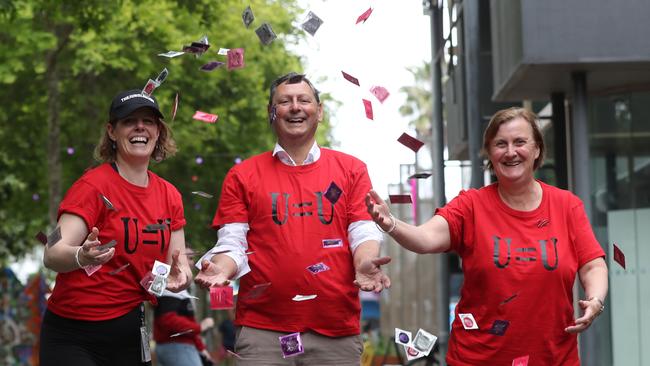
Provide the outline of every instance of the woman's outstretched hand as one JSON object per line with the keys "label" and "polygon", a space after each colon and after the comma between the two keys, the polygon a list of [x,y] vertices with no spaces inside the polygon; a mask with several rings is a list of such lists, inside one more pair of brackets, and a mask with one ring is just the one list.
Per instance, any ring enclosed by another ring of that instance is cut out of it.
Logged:
{"label": "woman's outstretched hand", "polygon": [[394,219],[391,214],[388,206],[384,200],[373,190],[370,190],[367,194],[365,200],[368,212],[371,216],[374,222],[385,232],[390,230],[392,225],[394,225]]}

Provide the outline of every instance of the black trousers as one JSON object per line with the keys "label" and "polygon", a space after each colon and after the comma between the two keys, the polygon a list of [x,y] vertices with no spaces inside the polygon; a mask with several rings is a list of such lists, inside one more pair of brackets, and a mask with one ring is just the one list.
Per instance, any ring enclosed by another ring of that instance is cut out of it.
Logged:
{"label": "black trousers", "polygon": [[48,366],[74,365],[79,366],[112,366],[116,365],[133,366],[151,365],[141,361],[141,339],[140,335],[141,317],[140,305],[130,312],[117,318],[103,321],[87,321],[71,319],[59,316],[47,310],[44,316],[40,336],[40,366]]}

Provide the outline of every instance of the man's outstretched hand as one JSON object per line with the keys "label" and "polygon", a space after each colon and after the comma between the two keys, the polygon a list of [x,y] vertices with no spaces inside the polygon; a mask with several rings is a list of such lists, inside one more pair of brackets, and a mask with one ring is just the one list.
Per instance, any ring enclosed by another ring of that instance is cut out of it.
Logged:
{"label": "man's outstretched hand", "polygon": [[389,288],[391,284],[389,277],[382,272],[380,266],[387,264],[391,261],[391,257],[385,256],[386,257],[381,257],[364,260],[355,270],[355,279],[354,284],[362,290],[365,291],[373,291],[377,293],[381,292],[385,288]]}
{"label": "man's outstretched hand", "polygon": [[200,286],[204,288],[208,289],[213,286],[227,286],[230,282],[228,276],[225,272],[223,268],[216,264],[212,262],[207,260],[203,260],[201,264],[201,270],[196,276],[194,281]]}

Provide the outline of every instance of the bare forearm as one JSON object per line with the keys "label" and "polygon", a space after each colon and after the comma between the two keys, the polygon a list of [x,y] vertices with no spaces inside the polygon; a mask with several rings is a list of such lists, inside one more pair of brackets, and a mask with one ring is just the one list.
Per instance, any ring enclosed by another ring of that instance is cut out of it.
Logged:
{"label": "bare forearm", "polygon": [[373,240],[369,240],[362,243],[357,247],[353,254],[353,259],[354,267],[358,268],[361,263],[365,260],[369,260],[378,257],[379,255],[380,246],[378,242]]}
{"label": "bare forearm", "polygon": [[46,248],[43,259],[44,266],[49,269],[59,273],[66,273],[80,268],[75,258],[76,252],[80,246],[75,247],[59,242],[57,246],[50,248]]}
{"label": "bare forearm", "polygon": [[393,239],[403,247],[413,252],[422,254],[427,253],[437,253],[445,251],[449,248],[450,239],[448,226],[445,220],[439,216],[435,216],[427,222],[419,226],[415,226],[402,221],[395,218],[395,226],[391,232],[390,228],[386,230]]}
{"label": "bare forearm", "polygon": [[399,244],[406,249],[413,252],[422,254],[423,253],[428,253],[429,249],[424,238],[426,233],[421,233],[421,229],[418,227],[404,222],[397,219],[395,229],[388,234]]}
{"label": "bare forearm", "polygon": [[582,266],[579,271],[580,279],[587,299],[595,297],[604,302],[608,292],[608,272],[606,264],[602,258],[597,258]]}
{"label": "bare forearm", "polygon": [[439,215],[435,215],[425,223],[419,226],[413,226],[397,219],[390,213],[390,209],[386,203],[374,190],[370,190],[366,196],[365,201],[368,212],[373,220],[383,231],[387,233],[404,248],[417,253],[438,253],[446,251],[450,248],[451,243],[450,234],[450,229],[446,219]]}
{"label": "bare forearm", "polygon": [[185,254],[186,250],[184,234],[184,229],[179,229],[172,232],[170,238],[170,246],[167,253],[166,263],[174,265],[174,257],[177,258],[175,263],[177,264],[179,268],[190,280],[193,276],[191,268],[188,258]]}
{"label": "bare forearm", "polygon": [[[59,241],[47,245],[44,252],[43,262],[45,267],[57,272],[62,273],[70,272],[80,268],[76,258],[77,252],[86,239],[88,232],[85,223],[80,217],[69,214],[63,214],[57,223],[58,229],[61,235]],[[78,256],[81,266],[89,264],[85,262],[83,256]]]}

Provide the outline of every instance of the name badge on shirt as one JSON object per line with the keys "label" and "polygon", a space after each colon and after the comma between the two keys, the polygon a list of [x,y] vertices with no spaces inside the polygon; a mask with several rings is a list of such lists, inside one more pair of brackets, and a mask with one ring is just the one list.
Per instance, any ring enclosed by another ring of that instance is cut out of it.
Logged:
{"label": "name badge on shirt", "polygon": [[322,243],[323,248],[330,248],[341,247],[343,246],[343,242],[342,239],[324,239],[323,238]]}

